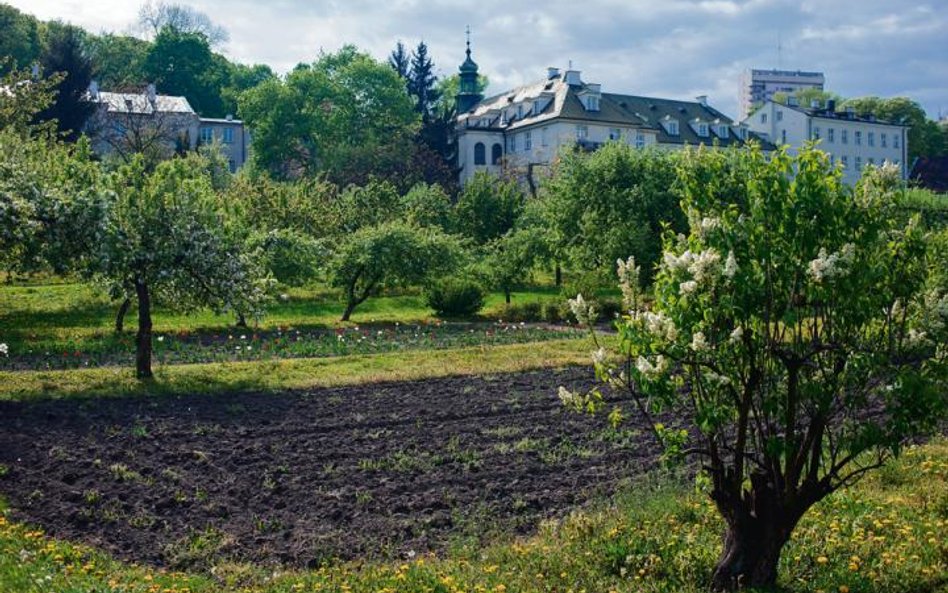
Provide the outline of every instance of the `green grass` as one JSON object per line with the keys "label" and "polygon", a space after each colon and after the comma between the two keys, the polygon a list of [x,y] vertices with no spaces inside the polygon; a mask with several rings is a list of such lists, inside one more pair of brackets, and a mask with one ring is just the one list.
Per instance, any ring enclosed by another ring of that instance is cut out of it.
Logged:
{"label": "green grass", "polygon": [[[51,281],[0,285],[0,342],[6,342],[12,351],[86,351],[88,342],[105,342],[118,340],[113,334],[114,320],[118,305],[90,284]],[[328,328],[346,325],[338,322],[345,307],[339,294],[322,286],[288,289],[288,300],[278,300],[270,305],[265,315],[255,325],[261,329],[274,329],[282,327],[307,328]],[[384,296],[369,299],[356,310],[349,325],[399,322],[403,324],[426,322],[434,319],[433,312],[427,306],[423,295],[415,293]],[[158,306],[153,315],[155,332],[175,333],[184,331],[210,333],[233,330],[236,321],[232,316],[218,315],[208,310],[179,313]],[[514,302],[530,302],[559,299],[559,289],[545,285],[513,294]],[[503,314],[503,294],[493,293],[488,296],[482,316],[493,319]],[[136,324],[136,312],[133,306],[126,318],[126,332],[133,332]]]}
{"label": "green grass", "polygon": [[22,371],[0,372],[0,400],[94,396],[116,396],[181,393],[226,393],[240,391],[275,391],[357,384],[371,382],[419,379],[455,375],[482,375],[588,363],[592,342],[587,338],[532,343],[437,350],[417,350],[371,355],[356,355],[332,358],[295,359],[155,366],[155,380],[146,382],[135,380],[133,370],[115,367],[54,371]]}
{"label": "green grass", "polygon": [[[402,560],[330,564],[311,571],[278,570],[215,557],[228,535],[218,532],[197,533],[180,552],[210,562],[212,574],[183,574],[119,562],[91,548],[56,540],[35,529],[0,515],[0,590],[23,593],[117,591],[132,593],[196,593],[227,592],[292,593],[300,591],[438,593],[481,592],[648,592],[687,593],[705,591],[720,544],[721,523],[708,499],[674,479],[653,476],[632,484],[610,502],[574,513],[563,521],[543,523],[536,535],[525,538],[503,536],[486,546],[462,542],[444,557],[424,555]],[[885,592],[903,593],[948,591],[948,541],[944,537],[948,519],[948,444],[943,440],[907,450],[901,459],[852,488],[829,497],[805,516],[782,556],[779,579],[785,593]]]}

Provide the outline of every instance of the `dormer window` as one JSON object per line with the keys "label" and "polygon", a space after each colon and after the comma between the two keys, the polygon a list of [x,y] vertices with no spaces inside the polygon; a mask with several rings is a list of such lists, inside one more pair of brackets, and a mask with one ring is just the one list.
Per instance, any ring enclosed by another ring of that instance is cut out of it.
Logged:
{"label": "dormer window", "polygon": [[665,119],[667,120],[662,121],[663,128],[664,128],[667,134],[675,136],[679,135],[679,128],[677,120]]}
{"label": "dormer window", "polygon": [[542,101],[538,99],[533,102],[533,111],[534,115],[539,115],[542,110]]}
{"label": "dormer window", "polygon": [[518,120],[523,119],[523,105],[518,105],[517,108],[517,118]]}
{"label": "dormer window", "polygon": [[709,134],[708,124],[702,122],[696,124],[695,129],[696,133],[701,137],[707,137]]}
{"label": "dormer window", "polygon": [[600,111],[600,97],[591,95],[590,95],[585,98],[585,108],[589,111]]}
{"label": "dormer window", "polygon": [[719,125],[716,129],[716,134],[722,139],[729,139],[729,127],[726,125]]}

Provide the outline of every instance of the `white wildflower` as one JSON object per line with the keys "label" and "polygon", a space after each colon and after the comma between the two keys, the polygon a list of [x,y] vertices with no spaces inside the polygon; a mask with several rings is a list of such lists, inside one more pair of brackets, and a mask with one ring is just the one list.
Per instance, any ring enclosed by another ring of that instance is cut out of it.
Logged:
{"label": "white wildflower", "polygon": [[928,341],[926,332],[917,330],[913,328],[914,329],[910,329],[906,337],[906,345],[910,348],[914,348],[926,345]]}
{"label": "white wildflower", "polygon": [[158,342],[163,342],[164,340],[164,336],[159,336],[156,338]]}
{"label": "white wildflower", "polygon": [[709,349],[709,345],[703,332],[698,331],[694,333],[692,341],[690,345],[691,349],[697,352],[705,351]]}
{"label": "white wildflower", "polygon": [[739,326],[730,333],[729,341],[733,344],[739,343],[743,337],[743,328]]}
{"label": "white wildflower", "polygon": [[584,299],[581,294],[577,294],[576,299],[569,299],[568,302],[570,309],[574,316],[580,323],[588,325],[592,324],[596,318],[595,306]]}
{"label": "white wildflower", "polygon": [[575,405],[578,396],[574,393],[562,386],[558,387],[558,395],[563,404],[568,406]]}
{"label": "white wildflower", "polygon": [[0,355],[4,356],[8,356],[9,352],[8,344],[4,343],[0,343]]}
{"label": "white wildflower", "polygon": [[665,267],[671,271],[675,271],[688,268],[695,259],[695,255],[689,250],[687,250],[679,256],[677,256],[671,252],[665,252],[663,256],[663,262]]}
{"label": "white wildflower", "polygon": [[716,217],[705,217],[701,219],[700,227],[702,234],[706,234],[720,227],[721,223],[720,219]]}
{"label": "white wildflower", "polygon": [[726,278],[733,279],[737,272],[739,268],[733,251],[729,251],[727,258],[725,262],[723,273]]}
{"label": "white wildflower", "polygon": [[679,287],[679,291],[682,296],[686,296],[691,294],[696,290],[698,285],[696,281],[691,280],[680,283]]}

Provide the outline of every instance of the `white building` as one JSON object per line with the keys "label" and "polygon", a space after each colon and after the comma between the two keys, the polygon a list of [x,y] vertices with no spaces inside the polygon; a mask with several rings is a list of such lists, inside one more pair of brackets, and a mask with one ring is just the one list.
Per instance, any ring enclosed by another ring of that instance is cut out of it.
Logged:
{"label": "white building", "polygon": [[[460,93],[458,103],[458,158],[462,185],[478,171],[518,176],[533,184],[537,175],[548,167],[564,145],[576,145],[592,150],[610,141],[618,141],[642,148],[653,145],[674,148],[699,144],[727,146],[743,143],[749,136],[747,130],[707,104],[705,96],[693,101],[682,101],[602,92],[601,85],[582,82],[579,71],[550,68],[545,79],[484,99],[469,93]],[[476,68],[469,56],[461,70],[463,88],[465,75],[476,77]]]}
{"label": "white building", "polygon": [[834,101],[828,101],[825,109],[816,102],[807,108],[800,107],[791,96],[786,106],[770,100],[751,116],[742,122],[752,131],[765,137],[776,145],[788,145],[790,153],[795,153],[808,140],[819,141],[819,148],[829,153],[832,162],[841,164],[844,171],[844,181],[852,185],[859,179],[862,169],[868,165],[880,165],[887,161],[899,166],[905,179],[908,173],[907,150],[907,138],[908,126],[881,121],[870,115],[858,115],[851,109],[837,113]]}
{"label": "white building", "polygon": [[825,81],[824,73],[818,72],[792,71],[783,70],[749,69],[742,72],[739,95],[739,119],[743,120],[757,107],[772,99],[775,93],[781,92],[789,94],[806,89],[814,89],[823,90]]}

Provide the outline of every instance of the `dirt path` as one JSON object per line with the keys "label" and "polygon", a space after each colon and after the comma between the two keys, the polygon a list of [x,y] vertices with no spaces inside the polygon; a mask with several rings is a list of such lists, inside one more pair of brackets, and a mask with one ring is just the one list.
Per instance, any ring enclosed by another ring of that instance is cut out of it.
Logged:
{"label": "dirt path", "polygon": [[558,384],[580,389],[593,383],[589,368],[473,378],[467,377],[286,393],[21,403],[0,403],[0,463],[8,469],[0,479],[0,492],[13,507],[15,519],[39,524],[56,536],[92,543],[127,559],[178,568],[203,568],[216,556],[310,567],[328,558],[441,550],[458,539],[507,530],[530,530],[544,517],[562,515],[591,498],[612,492],[618,481],[654,465],[656,451],[641,425],[619,433],[609,430],[604,417],[592,418],[565,412],[555,394]]}

